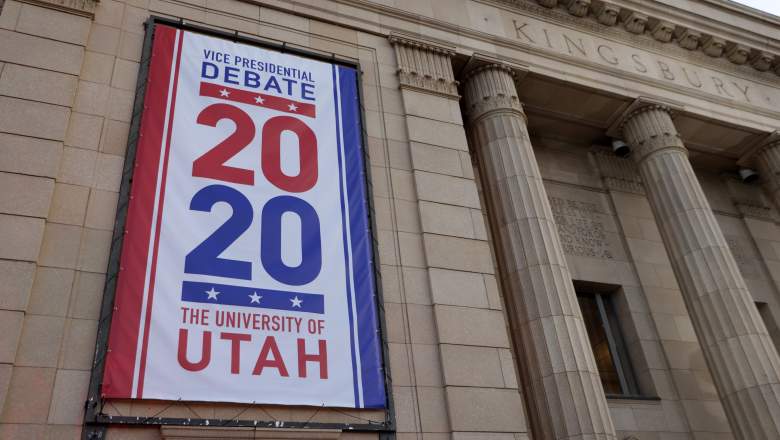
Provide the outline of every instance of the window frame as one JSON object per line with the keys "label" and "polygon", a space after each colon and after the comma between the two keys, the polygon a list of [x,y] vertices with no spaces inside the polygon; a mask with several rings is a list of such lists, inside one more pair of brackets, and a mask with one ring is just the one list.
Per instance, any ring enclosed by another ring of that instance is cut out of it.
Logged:
{"label": "window frame", "polygon": [[[597,324],[604,330],[613,366],[617,375],[621,390],[620,394],[604,392],[607,398],[637,398],[642,396],[639,389],[637,380],[630,359],[626,345],[619,327],[619,320],[611,300],[613,293],[607,293],[586,289],[575,289],[581,313],[582,309],[579,303],[579,297],[590,297],[594,299],[597,307],[599,321]],[[591,350],[595,349],[591,344]]]}

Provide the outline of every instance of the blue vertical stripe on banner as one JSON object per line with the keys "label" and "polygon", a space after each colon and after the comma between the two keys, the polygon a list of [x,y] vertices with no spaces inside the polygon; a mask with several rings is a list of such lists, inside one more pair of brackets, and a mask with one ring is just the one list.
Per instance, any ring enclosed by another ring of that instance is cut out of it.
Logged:
{"label": "blue vertical stripe on banner", "polygon": [[352,283],[350,277],[347,236],[345,197],[343,190],[344,186],[344,159],[342,155],[341,130],[340,115],[343,120],[347,120],[342,113],[341,104],[339,94],[339,84],[336,65],[332,65],[332,70],[334,97],[337,147],[339,168],[339,181],[340,203],[342,222],[342,232],[346,280],[347,300],[349,323],[350,345],[352,368],[353,386],[355,407],[360,407],[359,390],[357,379],[357,363],[355,349],[354,317],[352,310]]}
{"label": "blue vertical stripe on banner", "polygon": [[374,408],[382,408],[386,406],[385,388],[376,302],[376,293],[372,247],[372,237],[368,222],[368,213],[365,172],[357,84],[357,71],[353,68],[338,66],[338,88],[340,92],[340,110],[342,114],[346,176],[353,272],[353,292],[355,296],[357,315],[358,340],[361,368],[363,398],[363,407]]}

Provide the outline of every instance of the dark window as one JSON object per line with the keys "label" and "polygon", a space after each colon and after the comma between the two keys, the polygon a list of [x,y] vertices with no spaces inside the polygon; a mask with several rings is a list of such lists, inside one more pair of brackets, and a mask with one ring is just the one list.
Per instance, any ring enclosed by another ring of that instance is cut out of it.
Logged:
{"label": "dark window", "polygon": [[616,316],[609,294],[585,292],[577,292],[578,299],[604,390],[606,395],[639,395],[638,390]]}
{"label": "dark window", "polygon": [[780,339],[780,331],[773,316],[768,304],[763,302],[756,302],[755,304],[771,338],[777,349],[780,350],[780,344],[777,343]]}

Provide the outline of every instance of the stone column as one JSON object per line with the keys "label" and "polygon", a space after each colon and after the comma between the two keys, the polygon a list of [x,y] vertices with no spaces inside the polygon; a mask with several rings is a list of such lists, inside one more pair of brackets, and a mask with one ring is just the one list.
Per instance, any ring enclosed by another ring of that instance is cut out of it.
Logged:
{"label": "stone column", "polygon": [[777,208],[780,209],[780,132],[776,131],[768,136],[755,153],[754,160],[763,184],[774,202]]}
{"label": "stone column", "polygon": [[619,123],[625,140],[633,148],[632,155],[638,166],[665,245],[671,256],[673,268],[680,284],[685,302],[718,391],[736,438],[747,440],[780,439],[780,360],[713,213],[689,162],[686,149],[672,121],[670,107],[640,100],[629,109]]}
{"label": "stone column", "polygon": [[612,439],[616,438],[599,375],[557,231],[555,222],[527,131],[526,118],[516,92],[512,70],[504,65],[490,64],[472,70],[465,79],[465,108],[470,122],[471,138],[480,160],[485,191],[489,198],[497,249],[508,285],[508,302],[518,342],[518,355],[524,382],[530,395],[528,403],[536,438],[553,439]]}

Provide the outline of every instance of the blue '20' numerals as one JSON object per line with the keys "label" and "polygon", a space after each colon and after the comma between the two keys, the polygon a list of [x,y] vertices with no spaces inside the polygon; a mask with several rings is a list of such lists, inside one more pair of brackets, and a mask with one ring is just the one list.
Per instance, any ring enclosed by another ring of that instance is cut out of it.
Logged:
{"label": "blue '20' numerals", "polygon": [[[278,196],[268,201],[262,210],[261,233],[261,261],[268,274],[276,280],[289,285],[303,285],[312,281],[318,276],[321,269],[321,240],[319,219],[315,209],[302,199],[289,196]],[[247,280],[252,280],[251,262],[220,258],[219,256],[249,228],[253,219],[253,211],[250,201],[240,192],[225,185],[210,185],[197,192],[190,203],[190,210],[210,212],[216,203],[223,202],[229,204],[233,212],[230,218],[185,257],[185,272],[189,273]],[[281,255],[282,240],[281,219],[285,212],[292,212],[299,216],[301,223],[301,263],[297,266],[287,266],[283,261]]]}
{"label": "blue '20' numerals", "polygon": [[210,212],[215,204],[219,202],[228,203],[233,211],[231,217],[207,238],[187,255],[185,259],[185,272],[194,274],[211,275],[248,280],[252,278],[251,262],[219,258],[219,255],[223,252],[248,229],[252,222],[253,216],[253,210],[250,202],[243,194],[232,188],[222,185],[210,185],[199,190],[193,197],[190,204],[190,209],[195,211]]}
{"label": "blue '20' numerals", "polygon": [[[288,285],[301,285],[309,283],[317,277],[321,269],[321,246],[319,218],[314,208],[308,203],[300,198],[289,196],[278,196],[269,200],[263,208],[261,216],[261,261],[266,271],[276,280]],[[299,217],[301,222],[301,238],[302,254],[301,263],[295,267],[288,266],[282,261],[281,254],[282,238],[281,223],[282,215],[286,212],[296,213]]]}

